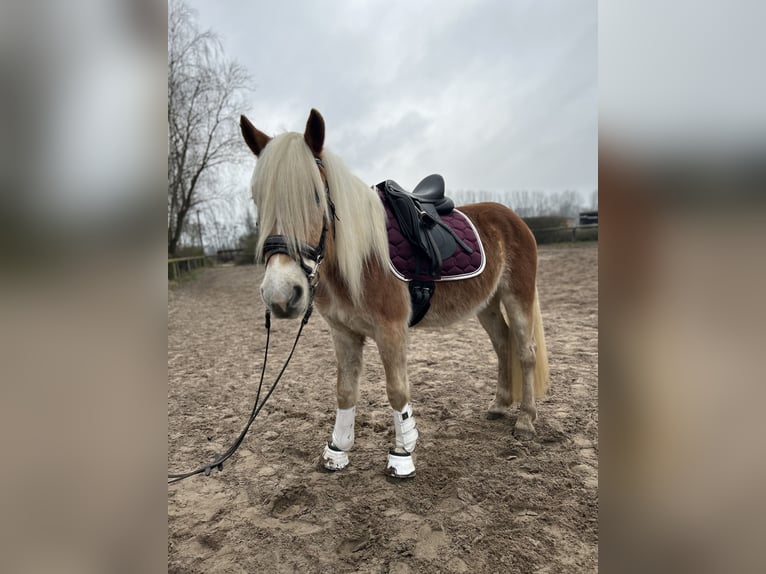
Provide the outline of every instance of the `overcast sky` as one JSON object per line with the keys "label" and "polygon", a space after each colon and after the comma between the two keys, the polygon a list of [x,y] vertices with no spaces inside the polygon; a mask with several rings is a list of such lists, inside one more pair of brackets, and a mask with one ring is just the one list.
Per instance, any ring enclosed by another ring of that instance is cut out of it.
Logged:
{"label": "overcast sky", "polygon": [[[256,88],[247,114],[256,126],[269,134],[302,130],[311,107],[319,109],[326,121],[326,145],[344,159],[353,172],[370,184],[390,178],[409,188],[430,172],[443,173],[449,189],[508,191],[519,189],[558,191],[577,188],[585,200],[597,186],[597,4],[595,0],[464,1],[443,0],[395,1],[230,0],[221,2],[188,0],[198,12],[200,27],[213,29],[220,37],[227,54],[239,60],[251,72]],[[243,186],[248,182],[252,164],[242,169]]]}

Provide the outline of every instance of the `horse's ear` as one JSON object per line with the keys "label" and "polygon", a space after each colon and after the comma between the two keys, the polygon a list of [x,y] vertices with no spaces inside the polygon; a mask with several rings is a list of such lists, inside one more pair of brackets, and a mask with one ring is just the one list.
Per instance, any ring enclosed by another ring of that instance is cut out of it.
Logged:
{"label": "horse's ear", "polygon": [[260,131],[243,115],[240,116],[240,126],[243,137],[248,146],[256,156],[259,156],[262,151],[272,138]]}
{"label": "horse's ear", "polygon": [[304,137],[307,144],[314,154],[315,156],[319,156],[323,148],[325,133],[325,124],[321,115],[317,110],[312,108],[306,126]]}

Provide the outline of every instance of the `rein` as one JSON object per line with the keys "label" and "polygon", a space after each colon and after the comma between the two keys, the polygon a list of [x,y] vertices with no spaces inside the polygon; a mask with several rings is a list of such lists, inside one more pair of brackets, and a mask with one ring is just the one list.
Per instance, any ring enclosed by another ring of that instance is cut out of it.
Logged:
{"label": "rein", "polygon": [[[316,248],[304,243],[299,243],[300,252],[296,255],[295,260],[300,265],[308,280],[309,286],[309,301],[296,337],[289,354],[278,375],[261,402],[259,403],[267,363],[270,339],[271,319],[270,309],[265,312],[265,324],[267,335],[262,368],[255,400],[251,413],[245,426],[237,438],[226,451],[210,463],[184,473],[168,473],[168,480],[169,485],[199,474],[210,475],[213,469],[223,470],[223,463],[233,455],[242,443],[253,422],[271,396],[282,377],[293,355],[304,328],[312,314],[315,290],[319,280],[319,268],[324,258],[328,225],[327,217],[324,215],[322,231],[319,242]],[[288,237],[279,235],[268,236],[264,243],[264,252],[268,254],[265,261],[266,265],[272,256],[279,253],[291,256]],[[337,217],[334,205],[330,199],[328,186],[324,185],[330,209],[334,232],[334,221]],[[312,270],[304,261],[304,257],[313,261],[315,265]],[[324,163],[318,158],[314,158],[318,166],[324,167]]]}

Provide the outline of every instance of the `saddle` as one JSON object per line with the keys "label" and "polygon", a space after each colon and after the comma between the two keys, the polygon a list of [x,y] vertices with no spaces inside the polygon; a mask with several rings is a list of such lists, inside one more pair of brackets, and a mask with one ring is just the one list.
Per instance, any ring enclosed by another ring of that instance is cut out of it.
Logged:
{"label": "saddle", "polygon": [[433,174],[423,179],[411,192],[407,192],[393,180],[387,180],[376,185],[399,225],[402,235],[409,241],[413,248],[424,256],[429,265],[428,274],[437,277],[441,275],[444,261],[452,256],[459,246],[468,255],[474,251],[441,219],[440,215],[448,215],[454,210],[454,202],[444,195],[444,180],[441,175]]}

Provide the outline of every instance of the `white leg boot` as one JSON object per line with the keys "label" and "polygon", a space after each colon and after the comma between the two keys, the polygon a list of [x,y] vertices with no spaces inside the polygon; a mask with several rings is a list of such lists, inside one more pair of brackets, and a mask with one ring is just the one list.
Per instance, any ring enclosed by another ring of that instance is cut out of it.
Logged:
{"label": "white leg boot", "polygon": [[406,404],[401,411],[393,411],[396,440],[396,444],[395,448],[389,452],[386,473],[390,476],[398,478],[410,478],[415,476],[415,468],[411,453],[414,449],[416,445],[418,437],[418,433],[411,405]]}
{"label": "white leg boot", "polygon": [[335,471],[344,469],[349,463],[349,459],[346,452],[352,448],[354,443],[355,407],[347,409],[336,409],[336,419],[331,441],[325,446],[323,454],[323,465],[325,469]]}

